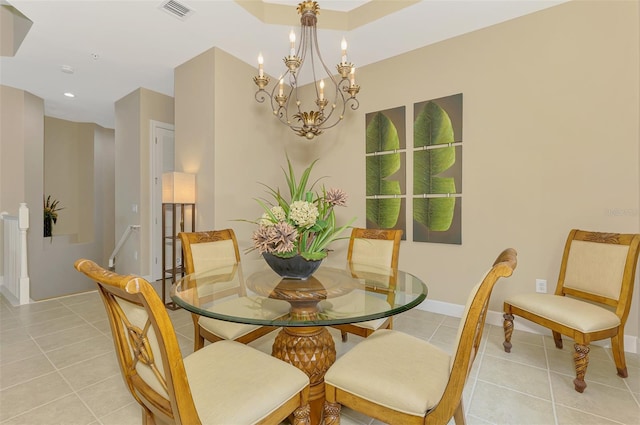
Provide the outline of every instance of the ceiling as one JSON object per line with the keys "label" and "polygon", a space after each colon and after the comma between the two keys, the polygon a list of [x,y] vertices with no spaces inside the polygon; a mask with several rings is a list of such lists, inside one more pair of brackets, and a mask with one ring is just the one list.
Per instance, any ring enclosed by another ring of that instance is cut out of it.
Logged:
{"label": "ceiling", "polygon": [[[44,99],[45,115],[77,122],[93,122],[107,128],[114,128],[114,102],[141,87],[173,96],[173,69],[212,47],[217,47],[256,67],[259,52],[265,57],[265,72],[274,76],[282,73],[282,58],[288,53],[288,32],[295,26],[298,32],[299,20],[295,7],[298,1],[272,0],[267,5],[255,0],[176,0],[194,11],[182,20],[162,9],[163,0],[74,0],[1,0],[2,5],[11,5],[34,23],[14,56],[0,58],[0,84],[24,90]],[[322,55],[329,66],[339,61],[341,39],[345,36],[349,45],[349,59],[360,67],[430,44],[563,3],[569,0],[343,0],[319,0],[321,12],[318,18],[318,36]],[[324,16],[334,29],[323,29]],[[74,92],[75,98],[64,97],[65,92]],[[334,21],[334,17],[346,19]]]}

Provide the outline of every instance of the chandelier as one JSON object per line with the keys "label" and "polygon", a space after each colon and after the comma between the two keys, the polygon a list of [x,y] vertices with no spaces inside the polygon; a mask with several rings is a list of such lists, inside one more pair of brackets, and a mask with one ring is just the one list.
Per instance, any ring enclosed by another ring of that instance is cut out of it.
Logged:
{"label": "chandelier", "polygon": [[[285,71],[271,89],[267,90],[270,80],[264,73],[262,53],[258,58],[258,76],[253,77],[258,89],[254,98],[261,104],[268,98],[274,115],[284,124],[288,126],[298,135],[310,140],[324,131],[335,126],[343,120],[348,105],[352,110],[358,109],[359,103],[356,96],[360,88],[355,82],[355,66],[347,60],[347,44],[344,37],[341,44],[342,54],[340,63],[336,67],[339,75],[334,76],[321,57],[318,45],[316,26],[319,7],[317,1],[303,1],[297,5],[297,11],[301,16],[301,39],[296,51],[296,36],[292,29],[289,36],[290,52],[283,60],[286,66]],[[298,82],[310,75],[315,89],[315,98],[304,103],[299,96]]]}

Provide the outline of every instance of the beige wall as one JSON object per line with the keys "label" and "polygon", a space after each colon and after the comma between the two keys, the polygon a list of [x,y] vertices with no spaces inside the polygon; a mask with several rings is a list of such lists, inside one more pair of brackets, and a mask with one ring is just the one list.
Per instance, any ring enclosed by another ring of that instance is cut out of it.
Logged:
{"label": "beige wall", "polygon": [[[496,287],[490,308],[497,312],[507,294],[533,291],[536,278],[548,279],[551,292],[556,281],[564,241],[571,227],[612,232],[640,232],[639,61],[638,2],[571,2],[433,45],[358,69],[361,109],[347,116],[345,122],[311,142],[296,137],[273,118],[268,106],[254,102],[254,68],[216,49],[176,69],[176,148],[203,162],[191,170],[198,172],[198,229],[233,226],[242,248],[248,248],[252,226],[232,220],[258,217],[261,208],[251,199],[265,195],[258,182],[283,186],[282,170],[285,149],[298,169],[319,157],[315,176],[329,176],[325,184],[343,187],[349,194],[349,207],[340,214],[344,219],[357,214],[357,226],[365,225],[364,117],[366,113],[405,105],[407,112],[407,145],[411,147],[413,103],[463,92],[464,119],[462,245],[412,243],[412,223],[407,227],[407,241],[402,243],[400,266],[424,279],[430,288],[428,300],[462,305],[469,291],[503,248],[512,247],[518,249],[520,264],[513,278]],[[625,333],[638,337],[638,291]],[[411,154],[408,158],[407,175],[412,175]],[[338,256],[345,245],[338,244]]]}
{"label": "beige wall", "polygon": [[[0,208],[16,215],[18,206],[12,206],[16,202],[26,202],[29,208],[28,253],[28,267],[31,299],[38,300],[96,289],[93,284],[73,269],[73,261],[82,257],[105,263],[108,258],[105,248],[107,243],[113,244],[113,237],[102,238],[104,234],[113,234],[113,227],[105,217],[113,216],[113,172],[102,167],[107,164],[113,165],[113,130],[105,129],[94,124],[74,123],[61,120],[47,120],[53,133],[52,137],[45,137],[44,100],[27,92],[0,86],[2,98],[2,129],[0,133],[0,149],[2,153],[2,187]],[[64,205],[71,213],[70,225],[77,234],[92,234],[85,242],[69,234],[43,238],[43,219],[42,200],[45,189],[45,180],[58,188],[69,203]],[[52,162],[56,165],[50,169],[51,175],[45,178],[45,138],[51,145]],[[93,206],[82,216],[79,211],[89,205]],[[101,155],[97,167],[94,155]],[[104,227],[93,223],[107,223]],[[6,181],[4,172],[9,173]]]}
{"label": "beige wall", "polygon": [[[126,274],[133,273],[145,276],[150,274],[150,192],[151,173],[150,168],[151,120],[170,124],[174,123],[174,105],[173,98],[144,88],[140,88],[117,101],[115,105],[116,124],[115,141],[115,170],[116,186],[115,209],[115,239],[117,243],[129,225],[140,225],[140,231],[133,232],[117,255],[115,266],[117,272]],[[137,212],[132,208],[137,205]]]}
{"label": "beige wall", "polygon": [[94,237],[94,227],[93,216],[94,206],[93,197],[87,197],[87,193],[93,193],[94,181],[93,177],[94,167],[94,142],[96,125],[89,123],[77,123],[45,116],[44,149],[44,195],[58,200],[63,210],[59,211],[57,223],[53,227],[53,235],[70,235],[72,240],[78,242],[92,242]]}

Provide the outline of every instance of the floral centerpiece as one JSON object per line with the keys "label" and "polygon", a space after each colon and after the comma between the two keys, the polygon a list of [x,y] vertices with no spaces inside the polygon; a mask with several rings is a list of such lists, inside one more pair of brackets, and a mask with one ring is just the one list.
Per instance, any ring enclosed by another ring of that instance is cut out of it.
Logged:
{"label": "floral centerpiece", "polygon": [[308,261],[316,261],[324,259],[327,255],[327,248],[330,243],[339,238],[340,234],[354,222],[355,218],[340,227],[336,223],[334,208],[338,206],[346,206],[347,195],[343,190],[332,188],[327,190],[324,186],[318,191],[312,190],[319,180],[317,180],[307,188],[312,168],[318,160],[313,161],[304,171],[298,182],[291,163],[287,155],[288,170],[282,169],[285,175],[289,193],[283,195],[278,188],[274,189],[266,185],[267,191],[273,196],[273,201],[257,200],[264,210],[261,218],[254,222],[259,227],[254,232],[252,237],[254,246],[250,250],[257,250],[266,258],[272,256],[283,258],[301,257]]}

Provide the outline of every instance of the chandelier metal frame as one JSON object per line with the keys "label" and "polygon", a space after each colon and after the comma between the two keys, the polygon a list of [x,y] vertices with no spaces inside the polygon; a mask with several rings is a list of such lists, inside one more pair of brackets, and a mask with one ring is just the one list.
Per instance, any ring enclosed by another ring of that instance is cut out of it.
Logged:
{"label": "chandelier metal frame", "polygon": [[[321,56],[317,38],[317,17],[320,8],[316,1],[304,1],[299,3],[296,9],[301,16],[300,43],[295,51],[295,35],[292,30],[290,37],[291,48],[290,54],[283,59],[287,69],[268,92],[266,89],[271,79],[264,74],[262,56],[259,57],[259,74],[253,78],[258,90],[255,95],[256,101],[263,104],[268,97],[274,115],[284,124],[288,126],[298,135],[310,140],[341,122],[348,105],[353,111],[359,108],[359,102],[356,98],[361,86],[355,84],[355,66],[346,59],[346,40],[342,41],[342,61],[336,65],[338,76],[333,75]],[[316,95],[315,104],[317,109],[304,110],[305,106],[298,94],[299,82],[306,72],[310,72]],[[318,81],[318,74],[321,70],[326,74]],[[324,79],[330,82],[326,91]],[[332,101],[325,96],[325,91],[329,93]],[[303,69],[305,63],[311,64]]]}

